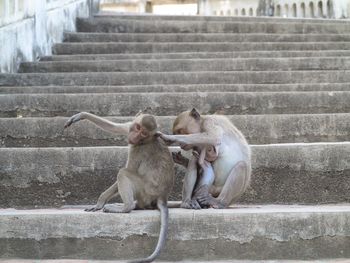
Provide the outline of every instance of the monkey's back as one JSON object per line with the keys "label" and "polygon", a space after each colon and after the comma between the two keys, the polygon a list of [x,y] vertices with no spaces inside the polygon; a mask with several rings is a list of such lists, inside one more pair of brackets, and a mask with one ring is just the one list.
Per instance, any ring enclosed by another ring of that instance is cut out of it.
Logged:
{"label": "monkey's back", "polygon": [[149,143],[132,147],[130,147],[130,159],[133,156],[138,156],[140,160],[136,160],[139,164],[137,168],[137,172],[141,177],[144,184],[144,194],[148,196],[151,199],[158,199],[158,197],[163,197],[164,201],[168,200],[168,196],[172,189],[174,182],[175,171],[174,170],[174,164],[171,153],[169,149],[165,143],[159,138],[156,138]]}

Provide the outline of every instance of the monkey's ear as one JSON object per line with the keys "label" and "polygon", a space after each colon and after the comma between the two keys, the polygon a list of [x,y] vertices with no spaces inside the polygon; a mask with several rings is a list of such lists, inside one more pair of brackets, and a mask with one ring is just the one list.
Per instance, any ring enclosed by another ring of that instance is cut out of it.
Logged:
{"label": "monkey's ear", "polygon": [[194,108],[190,111],[190,116],[197,120],[201,119],[200,118],[200,115],[198,111]]}

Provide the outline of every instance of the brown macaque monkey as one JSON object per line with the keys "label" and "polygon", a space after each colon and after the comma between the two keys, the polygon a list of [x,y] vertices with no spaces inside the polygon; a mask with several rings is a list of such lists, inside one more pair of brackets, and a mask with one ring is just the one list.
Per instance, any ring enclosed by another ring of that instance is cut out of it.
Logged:
{"label": "brown macaque monkey", "polygon": [[[152,209],[159,208],[161,215],[161,226],[159,239],[154,251],[149,257],[131,262],[152,262],[159,255],[161,250],[165,243],[168,226],[168,208],[167,206],[168,196],[172,189],[174,180],[174,163],[170,152],[166,144],[156,135],[157,129],[156,119],[152,115],[146,114],[137,115],[133,122],[118,124],[89,113],[82,112],[71,117],[65,124],[65,128],[80,120],[87,119],[103,129],[110,132],[127,135],[129,146],[128,158],[125,168],[119,170],[116,182],[101,194],[96,205],[84,211],[96,211],[101,209],[105,212],[112,213],[128,213],[135,209]],[[124,207],[120,208],[115,205],[106,205],[107,201],[120,194]]]}
{"label": "brown macaque monkey", "polygon": [[[242,195],[250,183],[251,171],[251,153],[249,145],[243,135],[225,116],[215,115],[205,115],[201,116],[195,108],[190,111],[186,111],[180,114],[173,123],[173,131],[174,135],[166,135],[158,132],[159,136],[169,143],[178,143],[183,150],[197,149],[196,148],[202,149],[200,156],[204,150],[211,160],[211,165],[204,167],[202,174],[198,176],[198,171],[197,167],[198,157],[194,156],[189,160],[178,154],[173,154],[175,162],[182,164],[187,166],[187,173],[184,180],[182,203],[180,207],[191,209],[199,209],[202,207],[226,208]],[[212,165],[212,171],[209,169]],[[210,155],[207,150],[211,151]]]}

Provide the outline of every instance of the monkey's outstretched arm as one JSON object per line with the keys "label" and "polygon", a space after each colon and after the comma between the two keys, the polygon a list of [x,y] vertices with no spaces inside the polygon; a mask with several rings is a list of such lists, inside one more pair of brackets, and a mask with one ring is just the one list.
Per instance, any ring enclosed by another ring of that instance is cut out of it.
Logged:
{"label": "monkey's outstretched arm", "polygon": [[200,133],[196,134],[182,135],[168,135],[161,133],[159,133],[160,137],[167,142],[176,143],[187,145],[191,145],[202,146],[204,147],[209,145],[211,146],[215,146],[221,144],[223,133],[220,127],[219,127],[217,131],[208,133],[209,132]]}
{"label": "monkey's outstretched arm", "polygon": [[64,128],[66,128],[79,121],[82,120],[86,119],[92,122],[99,127],[109,132],[123,135],[127,135],[128,134],[131,123],[132,122],[122,123],[115,123],[95,115],[90,113],[85,112],[81,112],[72,116],[69,120],[65,123]]}

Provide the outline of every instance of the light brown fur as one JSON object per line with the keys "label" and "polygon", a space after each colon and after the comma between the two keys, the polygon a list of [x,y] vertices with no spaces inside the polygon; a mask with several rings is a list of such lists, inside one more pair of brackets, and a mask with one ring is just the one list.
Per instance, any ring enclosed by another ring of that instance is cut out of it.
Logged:
{"label": "light brown fur", "polygon": [[[153,253],[148,258],[132,261],[133,262],[151,262],[158,256],[166,240],[168,221],[168,209],[167,204],[168,196],[172,189],[174,177],[174,163],[169,149],[159,137],[155,136],[157,129],[157,124],[154,116],[145,114],[137,115],[134,121],[130,123],[116,124],[92,114],[83,112],[75,115],[70,118],[64,126],[67,127],[74,123],[83,119],[87,119],[94,123],[105,130],[121,134],[127,135],[129,143],[128,159],[125,168],[120,169],[115,183],[101,194],[96,205],[85,211],[97,211],[103,209],[104,212],[115,213],[128,213],[135,209],[153,209],[158,208],[161,212],[161,225],[160,236],[156,247]],[[120,208],[114,205],[106,205],[107,201],[120,194],[124,204],[124,208]]]}

